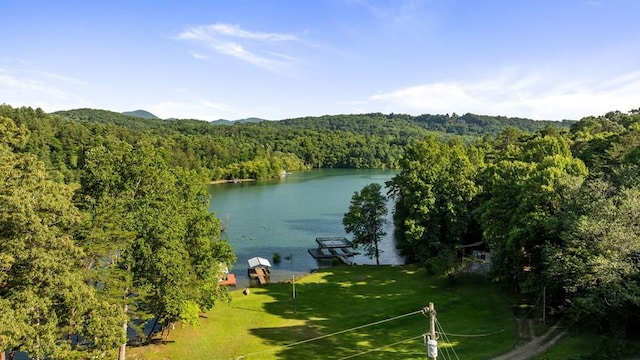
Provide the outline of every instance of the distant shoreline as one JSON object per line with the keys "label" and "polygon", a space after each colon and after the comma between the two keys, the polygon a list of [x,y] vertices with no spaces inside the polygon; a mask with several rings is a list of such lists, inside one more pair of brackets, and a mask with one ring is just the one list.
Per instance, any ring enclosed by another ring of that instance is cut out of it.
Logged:
{"label": "distant shoreline", "polygon": [[222,179],[224,180],[215,180],[210,182],[210,184],[218,184],[231,183],[250,182],[255,181],[255,179],[236,179],[228,180]]}

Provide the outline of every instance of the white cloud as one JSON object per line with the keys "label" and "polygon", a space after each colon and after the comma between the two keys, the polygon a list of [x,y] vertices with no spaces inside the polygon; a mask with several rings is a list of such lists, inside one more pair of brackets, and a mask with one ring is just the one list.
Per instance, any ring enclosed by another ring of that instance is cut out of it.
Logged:
{"label": "white cloud", "polygon": [[82,85],[84,86],[89,85],[85,82],[77,79],[62,75],[44,71],[39,71],[35,73],[37,73],[49,78],[77,85]]}
{"label": "white cloud", "polygon": [[191,56],[196,59],[201,60],[205,60],[209,59],[209,56],[200,54],[201,53],[191,52]]}
{"label": "white cloud", "polygon": [[14,70],[0,69],[0,100],[4,103],[14,106],[23,106],[38,107],[42,108],[46,111],[53,111],[77,107],[89,106],[89,102],[78,95],[64,89],[63,84],[56,83],[62,81],[76,86],[83,83],[64,76],[38,71],[31,72],[22,70],[18,71]]}
{"label": "white cloud", "polygon": [[206,120],[208,121],[220,119],[237,119],[243,117],[241,113],[237,111],[225,104],[212,102],[207,100],[201,100],[192,102],[170,101],[147,105],[143,107],[160,118],[170,118],[191,119]]}
{"label": "white cloud", "polygon": [[390,92],[373,95],[369,99],[370,105],[382,106],[386,111],[416,113],[472,113],[493,115],[516,116],[529,118],[558,120],[565,119],[578,119],[590,115],[598,115],[614,110],[627,111],[640,107],[640,71],[625,73],[606,81],[572,79],[542,71],[521,74],[511,68],[496,76],[483,78],[473,82],[447,81],[422,84]]}
{"label": "white cloud", "polygon": [[[161,118],[194,119],[206,121],[212,121],[220,119],[235,120],[253,117],[258,117],[263,119],[274,120],[290,117],[287,113],[283,113],[283,109],[276,105],[270,104],[253,104],[249,106],[245,103],[240,104],[222,103],[202,98],[198,100],[188,100],[170,101],[155,103],[142,104],[141,107]],[[308,115],[306,113],[300,116]]]}
{"label": "white cloud", "polygon": [[[253,32],[245,30],[236,25],[216,23],[217,24],[192,27],[179,34],[177,38],[181,40],[189,40],[202,44],[206,47],[219,53],[240,59],[256,66],[270,70],[280,70],[291,65],[297,61],[296,57],[277,51],[279,43],[302,42],[296,35],[281,33]],[[192,56],[201,59],[207,55],[200,54],[196,57],[192,51]]]}
{"label": "white cloud", "polygon": [[232,37],[236,37],[250,39],[279,42],[280,41],[294,41],[298,40],[297,36],[290,34],[274,33],[252,32],[241,29],[238,25],[222,24],[215,24],[203,27],[205,31],[214,32]]}

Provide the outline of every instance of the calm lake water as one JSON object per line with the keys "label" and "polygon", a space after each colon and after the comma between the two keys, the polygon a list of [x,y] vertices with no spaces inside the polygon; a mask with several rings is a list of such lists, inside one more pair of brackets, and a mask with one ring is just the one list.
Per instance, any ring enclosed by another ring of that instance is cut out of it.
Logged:
{"label": "calm lake water", "polygon": [[[294,173],[277,180],[215,185],[210,185],[211,201],[210,208],[227,227],[223,233],[235,250],[238,260],[231,270],[238,278],[238,287],[243,287],[249,284],[247,276],[247,259],[257,256],[272,260],[274,252],[282,255],[282,262],[272,268],[272,281],[290,279],[292,275],[300,275],[320,267],[315,259],[308,254],[307,249],[318,247],[314,238],[328,236],[344,236],[351,240],[351,236],[345,233],[342,223],[342,217],[349,207],[352,195],[370,183],[379,183],[383,185],[396,173],[390,171],[368,170],[322,169]],[[396,252],[391,218],[392,204],[388,203],[389,212],[386,238],[380,243],[382,251],[380,259],[381,264],[402,264],[403,260]],[[358,264],[373,264],[376,262],[363,256],[355,256],[354,261]]]}

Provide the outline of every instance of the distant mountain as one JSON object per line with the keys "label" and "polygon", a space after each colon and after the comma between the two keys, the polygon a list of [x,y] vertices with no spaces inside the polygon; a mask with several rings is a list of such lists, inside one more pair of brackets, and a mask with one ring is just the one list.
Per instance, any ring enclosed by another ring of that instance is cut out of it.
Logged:
{"label": "distant mountain", "polygon": [[209,122],[213,125],[231,125],[235,123],[259,123],[263,121],[267,121],[267,120],[259,118],[251,117],[252,118],[248,118],[236,120],[229,120],[221,119]]}
{"label": "distant mountain", "polygon": [[146,119],[160,119],[160,118],[149,112],[144,110],[136,110],[134,111],[122,112],[122,114]]}

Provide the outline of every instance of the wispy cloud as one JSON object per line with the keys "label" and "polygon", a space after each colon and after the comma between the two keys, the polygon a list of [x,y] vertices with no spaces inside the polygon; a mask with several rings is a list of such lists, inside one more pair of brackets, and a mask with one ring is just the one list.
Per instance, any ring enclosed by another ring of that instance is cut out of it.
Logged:
{"label": "wispy cloud", "polygon": [[223,35],[234,37],[249,39],[254,39],[273,42],[288,41],[296,41],[298,40],[297,36],[290,34],[256,32],[252,32],[241,29],[238,25],[222,24],[215,24],[203,27],[205,31],[212,32],[216,32]]}
{"label": "wispy cloud", "polygon": [[[284,43],[303,42],[298,36],[293,34],[266,32],[254,32],[243,29],[237,25],[219,23],[215,24],[199,26],[188,28],[177,36],[178,39],[197,42],[219,53],[239,59],[260,67],[271,70],[278,70],[291,65],[298,61],[296,57],[279,51],[279,46]],[[191,55],[201,60],[205,55],[200,54],[198,58],[193,51]]]}
{"label": "wispy cloud", "polygon": [[378,18],[387,21],[402,22],[416,17],[418,11],[425,7],[426,1],[424,0],[411,0],[393,1],[384,5],[381,3],[363,0],[355,2],[368,10],[373,15]]}
{"label": "wispy cloud", "polygon": [[368,100],[370,106],[383,107],[385,111],[400,111],[412,113],[464,113],[469,112],[483,114],[528,117],[536,119],[579,119],[585,116],[602,114],[612,110],[628,111],[640,106],[637,95],[640,91],[640,71],[621,74],[606,81],[564,79],[542,71],[522,74],[512,70],[507,70],[497,76],[483,78],[473,82],[450,81],[427,83],[409,87],[386,93],[381,93],[370,96]]}
{"label": "wispy cloud", "polygon": [[58,80],[69,83],[77,85],[81,85],[85,86],[88,85],[86,82],[67,76],[62,75],[44,71],[37,71],[36,73],[40,74],[48,78]]}
{"label": "wispy cloud", "polygon": [[145,105],[146,109],[162,118],[189,118],[202,120],[233,119],[241,118],[242,114],[226,104],[213,102],[208,100],[201,100],[197,101],[170,101],[159,103]]}
{"label": "wispy cloud", "polygon": [[439,21],[436,15],[438,6],[437,2],[426,0],[397,0],[385,2],[366,0],[351,0],[347,2],[363,9],[382,26],[388,31],[399,31],[406,35],[411,32],[418,31],[424,36],[424,31],[430,28]]}
{"label": "wispy cloud", "polygon": [[14,106],[27,106],[40,107],[48,111],[53,111],[65,108],[77,107],[89,104],[79,96],[65,89],[65,83],[75,86],[85,83],[64,76],[42,71],[32,71],[0,68],[0,99],[4,102]]}
{"label": "wispy cloud", "polygon": [[200,54],[201,53],[192,52],[190,53],[193,58],[200,60],[206,60],[210,58],[209,56]]}

